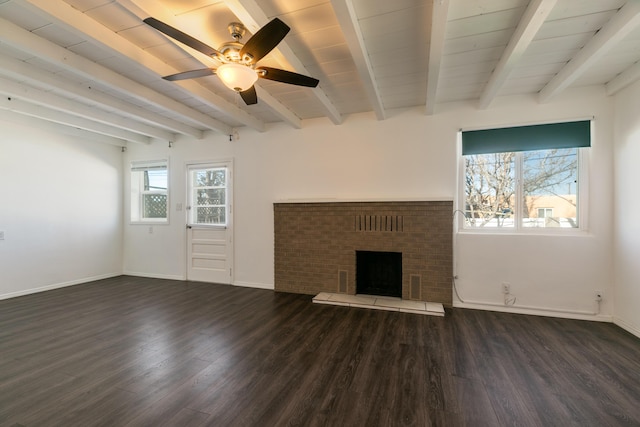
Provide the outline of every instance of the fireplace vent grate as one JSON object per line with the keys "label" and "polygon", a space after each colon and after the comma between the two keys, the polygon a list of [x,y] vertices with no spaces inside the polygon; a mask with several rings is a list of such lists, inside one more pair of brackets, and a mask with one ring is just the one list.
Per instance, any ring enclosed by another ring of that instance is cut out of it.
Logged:
{"label": "fireplace vent grate", "polygon": [[366,232],[370,231],[387,232],[403,232],[403,215],[355,215],[355,231],[359,231]]}
{"label": "fireplace vent grate", "polygon": [[414,274],[410,275],[410,299],[415,300],[421,300],[421,276],[419,275],[412,275]]}
{"label": "fireplace vent grate", "polygon": [[339,293],[347,293],[348,272],[345,270],[339,270],[339,285],[338,289]]}

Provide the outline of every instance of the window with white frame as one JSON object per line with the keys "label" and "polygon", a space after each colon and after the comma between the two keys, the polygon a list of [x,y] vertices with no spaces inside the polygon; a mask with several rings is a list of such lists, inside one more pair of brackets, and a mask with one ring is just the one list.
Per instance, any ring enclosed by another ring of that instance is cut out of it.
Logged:
{"label": "window with white frame", "polygon": [[580,213],[584,210],[580,205],[579,190],[580,182],[586,179],[580,164],[581,151],[590,146],[590,121],[573,122],[462,132],[463,175],[461,192],[464,198],[464,229],[507,229],[512,230],[539,228],[564,228],[574,229],[580,227]]}
{"label": "window with white frame", "polygon": [[158,161],[140,161],[131,163],[131,222],[148,223],[160,223],[168,221],[168,164],[167,160],[160,160]]}

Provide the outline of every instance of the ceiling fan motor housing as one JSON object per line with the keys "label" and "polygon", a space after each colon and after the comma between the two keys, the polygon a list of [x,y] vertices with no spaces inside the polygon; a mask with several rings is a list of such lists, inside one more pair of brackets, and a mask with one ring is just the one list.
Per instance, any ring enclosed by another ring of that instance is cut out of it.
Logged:
{"label": "ceiling fan motor housing", "polygon": [[240,41],[246,33],[246,28],[242,23],[236,22],[231,22],[228,26],[228,30],[231,36],[235,41],[227,42],[220,46],[218,50],[223,55],[225,62],[234,63],[240,63],[244,65],[250,66],[252,63],[253,56],[247,53],[243,55],[239,54],[244,46]]}
{"label": "ceiling fan motor housing", "polygon": [[244,45],[242,43],[235,41],[225,43],[218,48],[219,52],[223,55],[226,62],[239,63],[243,62],[241,60],[240,51]]}

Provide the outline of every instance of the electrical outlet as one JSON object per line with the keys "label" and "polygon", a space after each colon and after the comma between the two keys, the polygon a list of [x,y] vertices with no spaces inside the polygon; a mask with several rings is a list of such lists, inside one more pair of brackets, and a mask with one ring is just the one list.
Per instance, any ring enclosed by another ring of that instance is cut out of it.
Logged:
{"label": "electrical outlet", "polygon": [[502,285],[502,293],[505,294],[509,294],[510,292],[510,284],[505,282],[503,282]]}
{"label": "electrical outlet", "polygon": [[604,297],[604,295],[603,291],[599,290],[596,290],[594,294],[595,300],[598,301],[602,301]]}

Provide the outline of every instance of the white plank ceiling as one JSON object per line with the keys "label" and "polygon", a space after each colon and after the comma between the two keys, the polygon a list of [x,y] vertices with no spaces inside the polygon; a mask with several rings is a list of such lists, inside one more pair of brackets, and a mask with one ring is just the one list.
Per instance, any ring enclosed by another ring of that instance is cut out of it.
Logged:
{"label": "white plank ceiling", "polygon": [[[294,128],[302,128],[304,119],[325,117],[337,126],[349,114],[372,111],[382,121],[392,109],[422,107],[426,114],[437,115],[441,104],[456,101],[472,102],[478,109],[489,109],[497,97],[529,93],[543,103],[562,96],[566,88],[599,85],[611,96],[640,78],[640,0],[169,0],[0,0],[0,108],[100,134],[118,144],[129,142],[148,143],[154,138],[172,141],[180,134],[201,138],[206,131],[232,135],[237,128],[249,127],[265,133],[269,123],[282,122]],[[258,104],[248,106],[214,76],[176,82],[164,81],[161,76],[194,69],[219,66],[218,62],[163,35],[141,21],[151,15],[216,48],[231,39],[226,25],[240,21],[248,28],[243,42],[276,16],[292,28],[289,34],[258,65],[287,69],[320,79],[318,88],[300,87],[262,79],[257,82]]]}

